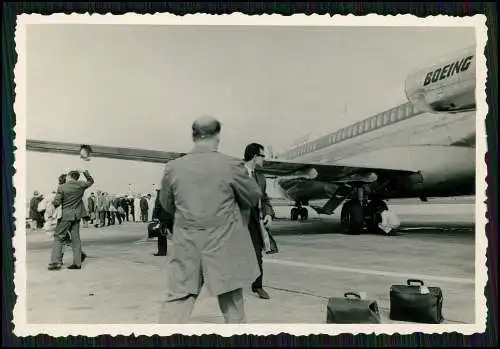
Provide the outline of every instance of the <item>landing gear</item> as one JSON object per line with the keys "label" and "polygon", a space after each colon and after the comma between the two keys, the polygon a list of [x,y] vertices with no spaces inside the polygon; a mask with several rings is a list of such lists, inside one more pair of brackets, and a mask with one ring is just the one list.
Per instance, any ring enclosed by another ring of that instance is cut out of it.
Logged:
{"label": "landing gear", "polygon": [[341,213],[341,225],[344,232],[352,235],[357,234],[361,234],[363,228],[364,222],[363,209],[360,202],[355,199],[348,201],[343,205]]}
{"label": "landing gear", "polygon": [[380,220],[380,217],[377,209],[380,208],[387,209],[387,205],[383,200],[377,199],[371,200],[367,205],[363,206],[359,200],[355,199],[351,199],[343,205],[341,213],[341,225],[344,232],[350,234],[360,234],[364,231],[370,232],[374,232],[377,230],[377,226]]}
{"label": "landing gear", "polygon": [[291,220],[294,221],[298,220],[300,218],[301,221],[304,221],[308,219],[308,209],[300,205],[297,205],[297,206],[291,209]]}

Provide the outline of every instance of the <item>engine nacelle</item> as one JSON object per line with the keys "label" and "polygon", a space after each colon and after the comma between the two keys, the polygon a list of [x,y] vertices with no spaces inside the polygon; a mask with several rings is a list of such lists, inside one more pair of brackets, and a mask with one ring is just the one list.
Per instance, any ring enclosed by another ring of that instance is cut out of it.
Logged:
{"label": "engine nacelle", "polygon": [[476,105],[475,95],[476,75],[476,60],[475,48],[469,48],[454,58],[426,69],[418,71],[408,76],[405,82],[405,92],[408,99],[411,102],[420,110],[426,112],[455,112],[466,110],[474,109]]}

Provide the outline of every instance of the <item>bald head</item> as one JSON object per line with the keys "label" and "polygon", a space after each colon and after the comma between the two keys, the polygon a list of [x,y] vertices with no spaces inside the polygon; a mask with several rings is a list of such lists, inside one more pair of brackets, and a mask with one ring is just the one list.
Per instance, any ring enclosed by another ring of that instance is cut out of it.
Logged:
{"label": "bald head", "polygon": [[213,138],[219,134],[221,130],[221,124],[218,120],[213,117],[209,116],[203,116],[194,121],[192,125],[192,136],[194,141],[197,141],[201,139]]}

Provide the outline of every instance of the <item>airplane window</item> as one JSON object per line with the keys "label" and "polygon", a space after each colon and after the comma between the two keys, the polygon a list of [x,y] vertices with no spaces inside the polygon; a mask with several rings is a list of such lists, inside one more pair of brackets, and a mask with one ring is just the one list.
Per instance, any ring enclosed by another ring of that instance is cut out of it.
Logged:
{"label": "airplane window", "polygon": [[351,137],[352,136],[353,128],[351,127],[349,127],[347,133],[347,137]]}
{"label": "airplane window", "polygon": [[398,114],[398,109],[400,108],[393,108],[395,109],[391,110],[391,114],[390,121],[392,122],[396,121]]}
{"label": "airplane window", "polygon": [[405,106],[400,106],[398,109],[397,121],[398,120],[400,120],[404,118],[405,114]]}
{"label": "airplane window", "polygon": [[406,106],[406,117],[410,117],[413,113],[413,105],[410,103],[409,102]]}
{"label": "airplane window", "polygon": [[377,117],[376,127],[378,128],[379,127],[382,125],[383,118],[383,114],[379,114]]}
{"label": "airplane window", "polygon": [[384,125],[387,124],[390,118],[390,112],[385,112],[384,115],[383,123]]}
{"label": "airplane window", "polygon": [[352,136],[356,136],[357,134],[357,127],[356,125],[351,127],[352,129]]}
{"label": "airplane window", "polygon": [[370,123],[370,129],[374,129],[376,126],[376,117],[372,117]]}

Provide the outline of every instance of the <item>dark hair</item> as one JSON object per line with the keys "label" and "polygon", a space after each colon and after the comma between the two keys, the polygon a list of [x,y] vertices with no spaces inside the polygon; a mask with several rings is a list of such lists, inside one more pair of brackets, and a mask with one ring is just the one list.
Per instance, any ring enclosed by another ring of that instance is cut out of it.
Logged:
{"label": "dark hair", "polygon": [[198,140],[202,138],[211,137],[216,135],[220,133],[221,129],[221,124],[218,120],[214,119],[209,119],[207,116],[207,120],[203,120],[203,119],[193,122],[192,127],[192,137],[194,141]]}
{"label": "dark hair", "polygon": [[66,181],[66,179],[67,175],[65,174],[61,174],[58,179],[60,185],[65,183]]}
{"label": "dark hair", "polygon": [[245,161],[249,161],[253,159],[256,155],[260,154],[260,150],[264,150],[264,146],[260,145],[262,144],[254,143],[250,143],[252,144],[247,145],[245,149],[244,155],[244,159]]}
{"label": "dark hair", "polygon": [[77,171],[71,171],[70,170],[69,175],[72,179],[77,180],[80,178],[80,173]]}

